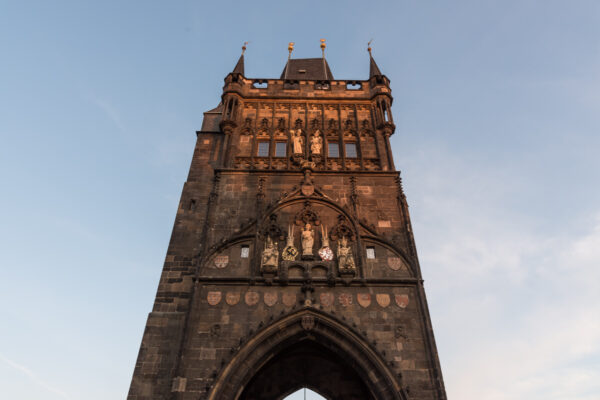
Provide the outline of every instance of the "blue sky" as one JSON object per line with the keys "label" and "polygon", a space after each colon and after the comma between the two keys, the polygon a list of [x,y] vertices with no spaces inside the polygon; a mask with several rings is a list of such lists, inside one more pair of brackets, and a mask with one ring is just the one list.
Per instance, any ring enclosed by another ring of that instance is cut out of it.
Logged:
{"label": "blue sky", "polygon": [[529,399],[591,400],[600,397],[600,158],[600,4],[596,1],[352,1],[158,2],[5,1],[0,3],[0,174],[4,189],[0,198],[0,317],[0,396],[12,399],[124,399],[130,381],[146,318],[151,308],[178,201],[204,111],[217,106],[224,76],[234,67],[243,41],[250,41],[246,58],[247,77],[278,77],[285,63],[288,41],[296,42],[295,57],[319,57],[319,38],[327,38],[327,58],[335,78],[366,79],[368,72],[367,40],[373,39],[373,53],[382,71],[392,80],[396,129],[392,142],[397,168],[402,170],[448,395],[461,400]]}

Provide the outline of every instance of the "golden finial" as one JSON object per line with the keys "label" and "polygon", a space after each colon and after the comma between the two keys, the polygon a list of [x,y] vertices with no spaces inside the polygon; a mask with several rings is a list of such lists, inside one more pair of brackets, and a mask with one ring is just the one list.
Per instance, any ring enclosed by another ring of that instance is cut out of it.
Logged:
{"label": "golden finial", "polygon": [[291,57],[291,54],[294,48],[294,44],[296,43],[293,42],[289,42],[288,47],[289,54]]}
{"label": "golden finial", "polygon": [[326,40],[324,39],[320,39],[321,45],[320,43],[320,48],[322,49],[323,53],[326,47]]}
{"label": "golden finial", "polygon": [[242,54],[243,56],[246,50],[247,46],[247,45],[249,42],[247,41],[245,42],[244,43],[242,47]]}
{"label": "golden finial", "polygon": [[368,43],[368,51],[371,55],[371,49],[372,51],[371,47],[371,44],[373,40],[372,38]]}

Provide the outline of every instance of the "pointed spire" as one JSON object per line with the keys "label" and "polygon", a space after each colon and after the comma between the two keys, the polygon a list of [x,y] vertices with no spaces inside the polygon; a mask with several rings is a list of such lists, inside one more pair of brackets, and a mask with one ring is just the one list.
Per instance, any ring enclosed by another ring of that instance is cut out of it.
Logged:
{"label": "pointed spire", "polygon": [[288,53],[288,58],[284,71],[283,75],[283,79],[287,79],[288,69],[291,57],[291,55],[293,51],[295,43],[293,42],[289,42],[288,46],[288,50],[289,54]]}
{"label": "pointed spire", "polygon": [[326,40],[324,39],[320,39],[320,47],[322,51],[322,57],[323,63],[322,61],[323,67],[323,72],[326,80],[327,80],[331,79],[328,77],[327,69],[327,65],[325,60],[325,56]]}
{"label": "pointed spire", "polygon": [[383,75],[380,71],[373,57],[372,56],[372,49],[370,45],[373,40],[371,39],[368,43],[368,50],[370,58],[370,67],[369,78],[371,78],[375,76],[381,76]]}
{"label": "pointed spire", "polygon": [[243,75],[245,74],[244,67],[244,55],[248,42],[244,42],[244,44],[242,47],[242,53],[237,63],[232,72],[234,74],[239,74]]}

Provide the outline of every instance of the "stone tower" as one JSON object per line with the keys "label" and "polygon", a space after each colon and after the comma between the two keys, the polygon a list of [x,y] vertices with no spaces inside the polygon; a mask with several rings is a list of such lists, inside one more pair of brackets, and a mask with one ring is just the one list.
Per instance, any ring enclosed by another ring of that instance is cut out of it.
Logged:
{"label": "stone tower", "polygon": [[194,400],[278,400],[305,386],[332,400],[446,399],[445,391],[400,175],[394,164],[389,139],[395,129],[391,109],[392,99],[389,81],[370,56],[370,74],[367,80],[335,80],[325,58],[288,59],[280,78],[256,79],[245,77],[243,53],[233,71],[226,76],[219,106],[206,112],[182,195],[154,305],[146,326],[128,397],[132,400],[153,399]]}

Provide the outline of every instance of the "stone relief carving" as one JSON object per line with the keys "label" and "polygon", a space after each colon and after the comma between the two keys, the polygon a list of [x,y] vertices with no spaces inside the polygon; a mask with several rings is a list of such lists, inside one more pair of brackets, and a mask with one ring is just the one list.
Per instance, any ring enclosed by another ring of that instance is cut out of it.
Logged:
{"label": "stone relief carving", "polygon": [[321,259],[325,261],[329,261],[333,260],[334,256],[333,252],[330,247],[329,240],[326,227],[321,226],[322,247],[319,249],[318,253]]}
{"label": "stone relief carving", "polygon": [[321,155],[322,150],[322,146],[323,140],[321,136],[321,132],[318,130],[316,130],[311,138],[311,143],[310,141],[311,149],[311,154],[314,155]]}
{"label": "stone relief carving", "polygon": [[291,129],[290,131],[291,137],[292,135],[293,153],[295,155],[302,155],[304,152],[304,138],[302,134],[302,129],[298,128],[299,129]]}
{"label": "stone relief carving", "polygon": [[347,238],[344,236],[338,242],[337,254],[338,262],[338,267],[340,272],[351,271],[355,271],[356,268],[352,252],[352,248],[349,246]]}
{"label": "stone relief carving", "polygon": [[261,266],[261,271],[266,272],[266,271],[271,272],[277,270],[279,262],[279,253],[277,243],[272,240],[270,236],[267,236],[265,247],[262,253]]}
{"label": "stone relief carving", "polygon": [[307,258],[312,258],[313,254],[314,236],[314,232],[310,223],[306,223],[303,230],[301,235],[302,249],[302,253],[303,259],[309,257]]}
{"label": "stone relief carving", "polygon": [[290,225],[288,228],[288,234],[286,247],[283,249],[282,256],[283,260],[291,261],[295,260],[298,254],[299,254],[298,250],[294,246],[294,226]]}

